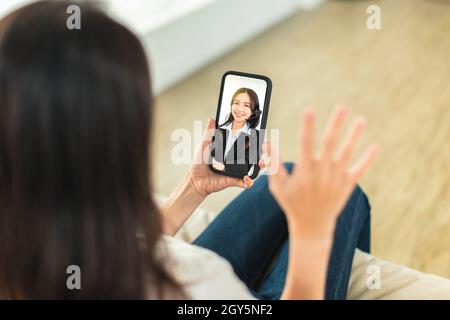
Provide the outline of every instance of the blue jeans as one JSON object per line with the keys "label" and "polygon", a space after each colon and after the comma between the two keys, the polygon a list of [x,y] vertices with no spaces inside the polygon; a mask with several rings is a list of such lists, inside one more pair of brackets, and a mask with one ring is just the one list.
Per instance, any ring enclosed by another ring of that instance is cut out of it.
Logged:
{"label": "blue jeans", "polygon": [[[281,209],[269,191],[267,176],[261,176],[255,180],[253,187],[242,192],[229,204],[193,243],[194,244],[212,250],[229,261],[238,277],[245,283],[256,298],[263,299],[279,299],[282,293],[287,272],[289,240],[286,219]],[[327,274],[325,299],[345,299],[346,297],[354,253],[356,247],[366,252],[370,252],[370,207],[367,197],[360,188],[356,187],[337,221],[334,238]],[[284,164],[290,172],[293,167],[292,163]]]}

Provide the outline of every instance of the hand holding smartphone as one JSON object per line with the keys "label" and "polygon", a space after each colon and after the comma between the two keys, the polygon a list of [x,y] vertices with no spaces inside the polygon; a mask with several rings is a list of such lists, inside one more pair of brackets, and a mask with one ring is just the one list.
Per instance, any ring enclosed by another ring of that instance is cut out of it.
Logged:
{"label": "hand holding smartphone", "polygon": [[261,156],[261,149],[265,132],[272,87],[272,82],[267,76],[233,71],[229,71],[223,74],[216,116],[216,128],[212,142],[211,157],[209,166],[212,171],[216,173],[241,179],[247,175],[252,179],[256,178],[259,172],[258,162]]}

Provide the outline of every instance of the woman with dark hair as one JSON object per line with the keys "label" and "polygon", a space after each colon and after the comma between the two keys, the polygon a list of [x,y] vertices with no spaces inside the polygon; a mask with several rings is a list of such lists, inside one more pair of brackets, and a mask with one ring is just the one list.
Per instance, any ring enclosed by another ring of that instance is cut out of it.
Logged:
{"label": "woman with dark hair", "polygon": [[[82,3],[82,30],[68,30],[66,25],[68,1],[47,1],[33,3],[14,12],[2,19],[0,45],[0,278],[0,296],[14,298],[144,298],[148,293],[147,284],[151,284],[152,296],[163,297],[169,292],[181,293],[180,286],[157,255],[155,250],[162,228],[158,209],[151,196],[152,190],[148,181],[149,132],[152,119],[152,99],[146,55],[137,37],[97,9]],[[69,291],[64,284],[67,278],[66,269],[69,265],[79,265],[82,272],[82,290]]]}
{"label": "woman with dark hair", "polygon": [[[261,113],[258,96],[254,90],[247,88],[239,88],[233,95],[231,99],[231,110],[226,120],[217,130],[215,140],[215,148],[213,154],[214,158],[212,164],[215,169],[226,172],[236,177],[241,178],[247,176],[251,176],[259,171],[258,162],[261,147],[259,143],[260,139],[259,132],[256,128],[259,125]],[[218,150],[219,146],[222,149]]]}
{"label": "woman with dark hair", "polygon": [[[195,163],[161,208],[157,207],[153,198],[151,163],[153,104],[148,65],[144,49],[136,36],[97,8],[81,1],[82,25],[80,30],[66,29],[66,9],[73,1],[39,1],[19,9],[0,20],[0,298],[18,299],[109,298],[143,299],[148,298],[241,299],[264,298],[300,299],[345,298],[354,250],[357,246],[367,251],[369,247],[369,209],[367,198],[355,184],[376,156],[373,148],[355,165],[347,170],[349,158],[362,128],[361,121],[353,126],[348,139],[339,153],[334,152],[338,134],[346,110],[340,109],[332,116],[319,156],[312,156],[313,113],[305,113],[299,160],[302,164],[301,171],[290,165],[276,167],[278,154],[273,152],[272,176],[258,178],[252,188],[241,193],[191,245],[172,237],[208,194],[233,186],[250,188],[254,184],[250,178],[238,179],[212,173],[202,158],[206,150],[210,150],[214,121],[210,120]],[[81,286],[75,289],[67,285],[67,271],[78,265]]]}

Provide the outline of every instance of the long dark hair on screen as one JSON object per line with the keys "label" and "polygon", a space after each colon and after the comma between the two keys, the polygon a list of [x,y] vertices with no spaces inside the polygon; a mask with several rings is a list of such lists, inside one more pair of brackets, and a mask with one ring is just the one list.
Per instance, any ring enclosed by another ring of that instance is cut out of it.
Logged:
{"label": "long dark hair on screen", "polygon": [[[243,87],[238,89],[233,95],[231,101],[231,106],[238,95],[242,93],[246,93],[249,95],[251,103],[251,112],[252,112],[250,116],[247,120],[247,124],[248,124],[250,129],[255,129],[258,125],[260,121],[261,112],[258,97],[255,91],[251,89]],[[224,126],[229,124],[233,122],[234,118],[231,111],[224,123],[219,126]]]}
{"label": "long dark hair on screen", "polygon": [[[151,171],[149,167],[153,100],[147,59],[139,39],[126,28],[109,17],[99,9],[84,2],[77,3],[81,9],[81,30],[69,30],[66,25],[68,1],[39,1],[17,10],[0,21],[0,298],[48,299],[73,298],[165,298],[178,291],[183,296],[183,291],[166,268],[167,255],[159,249],[162,226],[158,209],[152,197]],[[69,265],[78,265],[81,271],[81,289],[69,290],[66,283],[70,275],[66,272]]]}

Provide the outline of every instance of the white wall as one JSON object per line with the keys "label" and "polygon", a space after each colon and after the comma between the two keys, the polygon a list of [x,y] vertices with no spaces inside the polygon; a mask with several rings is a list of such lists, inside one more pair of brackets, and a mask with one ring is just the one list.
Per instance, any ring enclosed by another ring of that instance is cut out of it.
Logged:
{"label": "white wall", "polygon": [[294,0],[297,4],[297,6],[301,9],[308,10],[316,8],[318,6],[326,0]]}
{"label": "white wall", "polygon": [[[151,64],[154,88],[156,93],[160,93],[182,79],[241,44],[292,14],[299,9],[312,9],[325,0],[103,0],[110,13],[139,34],[148,50]],[[0,16],[20,5],[30,2],[30,0],[0,0]]]}
{"label": "white wall", "polygon": [[262,32],[274,24],[284,19],[299,9],[311,9],[320,4],[324,0],[213,0],[172,21],[146,32],[141,32],[142,38],[150,54],[154,87],[156,93],[160,93],[179,81],[185,78],[197,70],[225,54],[234,48]]}
{"label": "white wall", "polygon": [[8,12],[15,9],[15,8],[20,7],[20,6],[29,2],[31,1],[29,0],[1,0],[0,3],[0,17],[4,15]]}
{"label": "white wall", "polygon": [[222,0],[214,2],[147,33],[142,35],[145,44],[150,54],[155,93],[161,92],[177,82],[183,79],[202,67],[233,49],[275,23],[286,17],[293,12],[292,0],[279,0],[275,1],[269,0]]}

